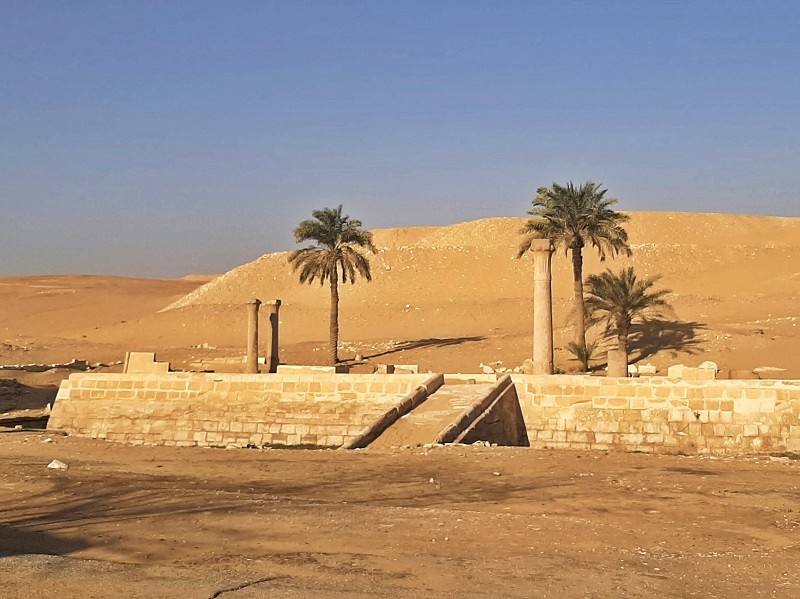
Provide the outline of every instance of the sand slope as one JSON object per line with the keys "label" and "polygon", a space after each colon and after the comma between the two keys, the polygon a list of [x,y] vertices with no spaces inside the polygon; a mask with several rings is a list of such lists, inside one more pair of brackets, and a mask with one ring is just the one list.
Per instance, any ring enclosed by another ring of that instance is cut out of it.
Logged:
{"label": "sand slope", "polygon": [[[662,274],[662,284],[674,292],[669,299],[675,308],[674,327],[659,331],[661,339],[647,339],[645,355],[662,346],[655,362],[678,359],[682,350],[700,352],[737,368],[767,364],[791,367],[788,351],[796,346],[800,291],[800,219],[710,214],[660,213],[632,213],[629,231],[634,257],[600,262],[593,250],[586,251],[585,273],[632,264],[641,275]],[[417,340],[429,339],[498,338],[494,348],[485,347],[480,361],[503,360],[509,363],[525,356],[527,335],[532,323],[532,264],[529,258],[515,259],[523,218],[493,218],[449,226],[380,230],[374,233],[379,252],[373,259],[374,282],[347,286],[342,292],[342,335],[344,340],[374,339]],[[295,342],[325,339],[327,290],[314,286],[300,286],[286,264],[287,253],[267,254],[206,284],[169,307],[173,312],[188,311],[208,315],[210,305],[236,303],[253,297],[282,299],[285,336]],[[571,308],[571,263],[561,252],[554,258],[554,297],[559,346],[569,339],[568,319]]]}
{"label": "sand slope", "polygon": [[[140,279],[105,276],[37,276],[0,278],[0,360],[1,364],[63,361],[74,357],[87,358],[98,353],[92,346],[98,332],[114,325],[132,322],[155,312],[173,299],[189,292],[211,278],[170,280]],[[100,351],[100,358],[110,352]],[[113,356],[120,352],[112,347]]]}
{"label": "sand slope", "polygon": [[[345,357],[357,351],[378,361],[417,362],[432,370],[476,370],[480,362],[502,361],[507,366],[516,365],[530,354],[532,315],[532,261],[515,258],[523,218],[493,218],[441,227],[420,227],[374,231],[379,253],[372,258],[374,281],[345,286],[341,292],[341,335]],[[694,364],[709,358],[731,368],[774,366],[788,369],[787,374],[800,375],[798,364],[800,303],[800,219],[733,215],[632,212],[628,229],[635,256],[601,264],[592,249],[585,252],[586,275],[608,266],[617,269],[631,262],[642,275],[661,274],[675,309],[671,326],[643,329],[632,357],[661,365],[681,361]],[[209,353],[240,353],[244,335],[243,301],[254,297],[283,299],[281,318],[285,360],[295,362],[322,362],[327,331],[328,290],[317,285],[300,286],[289,268],[286,252],[265,255],[201,285],[202,280],[160,281],[91,278],[92,285],[80,284],[84,279],[69,280],[71,292],[49,287],[44,294],[32,291],[33,279],[0,279],[0,293],[18,296],[4,307],[3,322],[6,338],[22,332],[38,338],[68,337],[96,347],[159,350],[167,358],[181,363]],[[568,319],[571,308],[571,262],[561,253],[554,258],[554,283],[557,361],[564,370],[574,365],[562,349],[571,336]],[[190,347],[205,343],[219,349],[199,351]]]}

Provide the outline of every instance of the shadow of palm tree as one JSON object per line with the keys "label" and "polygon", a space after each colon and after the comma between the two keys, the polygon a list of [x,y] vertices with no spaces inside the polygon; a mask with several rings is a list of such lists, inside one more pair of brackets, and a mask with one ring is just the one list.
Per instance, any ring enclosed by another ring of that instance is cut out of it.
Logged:
{"label": "shadow of palm tree", "polygon": [[632,325],[629,343],[631,357],[630,362],[634,363],[650,357],[659,352],[668,351],[693,355],[699,353],[701,341],[698,337],[698,332],[707,330],[707,325],[694,321],[688,322],[673,320],[660,319]]}
{"label": "shadow of palm tree", "polygon": [[[0,501],[0,557],[33,553],[38,554],[65,555],[102,544],[95,533],[110,524],[132,526],[144,519],[163,519],[169,521],[183,517],[199,515],[213,519],[215,514],[228,514],[234,511],[244,514],[257,514],[267,504],[282,510],[315,510],[328,505],[355,504],[401,507],[440,507],[454,504],[491,504],[514,498],[530,497],[532,492],[563,486],[563,481],[536,480],[512,481],[487,486],[483,479],[469,475],[469,469],[455,477],[453,486],[435,487],[425,485],[423,493],[408,494],[408,486],[441,474],[435,463],[412,469],[402,463],[354,469],[344,476],[336,469],[324,469],[331,460],[322,454],[317,460],[323,466],[313,480],[290,480],[269,478],[230,480],[125,473],[124,480],[111,480],[106,476],[81,476],[80,481],[64,478],[53,480],[46,490],[26,495],[24,504],[16,497]],[[374,485],[377,471],[388,478],[389,484]],[[270,532],[271,538],[283,538],[288,532]],[[263,531],[254,530],[252,535],[264,535]],[[114,541],[107,549],[113,548],[118,541]],[[241,538],[242,530],[235,533]]]}
{"label": "shadow of palm tree", "polygon": [[28,554],[65,555],[90,547],[91,543],[86,539],[78,537],[68,537],[32,527],[21,527],[0,523],[0,558]]}
{"label": "shadow of palm tree", "polygon": [[404,351],[423,348],[440,347],[445,347],[464,344],[465,343],[482,341],[486,338],[482,336],[471,336],[467,337],[443,338],[431,338],[409,341],[400,342],[396,344],[390,349],[373,354],[364,356],[365,358],[372,359]]}

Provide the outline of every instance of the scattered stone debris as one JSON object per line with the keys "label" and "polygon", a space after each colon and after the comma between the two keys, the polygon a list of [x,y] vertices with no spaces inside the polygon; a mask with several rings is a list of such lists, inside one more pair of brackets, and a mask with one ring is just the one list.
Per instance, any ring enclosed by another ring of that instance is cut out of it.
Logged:
{"label": "scattered stone debris", "polygon": [[36,373],[56,369],[67,369],[79,371],[87,371],[92,369],[87,360],[82,360],[74,359],[66,363],[42,364],[33,363],[24,364],[0,365],[0,370],[22,370],[26,372]]}
{"label": "scattered stone debris", "polygon": [[529,358],[524,361],[518,368],[520,373],[529,375],[534,373],[534,364],[533,360]]}
{"label": "scattered stone debris", "polygon": [[769,373],[782,372],[786,370],[783,368],[764,366],[753,368],[753,372],[757,374],[764,373]]}
{"label": "scattered stone debris", "polygon": [[652,364],[647,363],[637,365],[637,371],[640,376],[645,375],[655,375],[658,371],[657,367]]}
{"label": "scattered stone debris", "polygon": [[15,345],[9,341],[4,342],[0,343],[0,351],[5,352],[17,352],[19,351],[24,352],[29,351],[30,348],[26,346]]}

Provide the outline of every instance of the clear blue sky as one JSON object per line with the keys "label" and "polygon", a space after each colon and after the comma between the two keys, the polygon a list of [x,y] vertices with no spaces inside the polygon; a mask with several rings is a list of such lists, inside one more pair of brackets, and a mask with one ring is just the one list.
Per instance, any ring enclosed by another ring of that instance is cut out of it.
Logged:
{"label": "clear blue sky", "polygon": [[605,183],[624,209],[701,211],[800,216],[800,2],[602,2],[334,1],[36,2],[0,1],[0,274],[79,273],[173,276],[196,272],[220,272],[268,251],[293,248],[291,229],[314,208],[341,204],[370,228],[459,222],[486,216],[524,214],[537,187],[557,181],[593,179]]}

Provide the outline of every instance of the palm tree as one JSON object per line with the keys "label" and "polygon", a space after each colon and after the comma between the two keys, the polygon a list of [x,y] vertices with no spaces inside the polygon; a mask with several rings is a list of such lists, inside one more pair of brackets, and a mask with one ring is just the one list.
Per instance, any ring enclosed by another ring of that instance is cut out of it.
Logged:
{"label": "palm tree", "polygon": [[329,353],[331,365],[338,363],[338,343],[339,333],[338,314],[339,294],[338,289],[340,276],[342,284],[348,282],[353,284],[359,275],[371,282],[370,263],[363,250],[376,252],[371,233],[362,229],[362,222],[342,214],[342,204],[334,209],[326,208],[312,212],[313,219],[304,220],[294,230],[294,236],[297,242],[311,241],[315,244],[293,252],[288,259],[294,272],[299,272],[300,283],[312,283],[318,279],[321,285],[329,280],[331,297],[330,314],[330,344]]}
{"label": "palm tree", "polygon": [[574,342],[570,342],[567,346],[568,351],[573,354],[575,360],[579,362],[584,373],[590,371],[591,361],[599,344],[596,340],[595,342],[587,343],[584,347],[579,346]]}
{"label": "palm tree", "polygon": [[667,290],[652,290],[653,285],[661,278],[657,276],[638,279],[632,267],[626,267],[617,274],[608,269],[597,275],[591,275],[586,279],[587,293],[585,303],[587,311],[600,322],[605,322],[607,333],[614,333],[617,338],[618,349],[623,352],[627,363],[628,349],[628,339],[631,325],[636,321],[644,322],[662,316],[664,311],[671,310],[664,297],[671,292]]}
{"label": "palm tree", "polygon": [[563,247],[565,252],[571,252],[573,269],[575,329],[574,344],[580,348],[586,348],[586,318],[584,306],[583,279],[583,248],[588,244],[597,250],[603,262],[609,254],[615,256],[621,253],[631,255],[627,233],[621,225],[628,221],[629,217],[612,209],[618,200],[604,197],[607,191],[598,184],[590,181],[576,187],[571,181],[564,186],[555,183],[549,188],[539,188],[528,213],[532,216],[521,231],[525,238],[519,247],[518,258],[529,250],[534,239],[550,239],[558,247]]}

